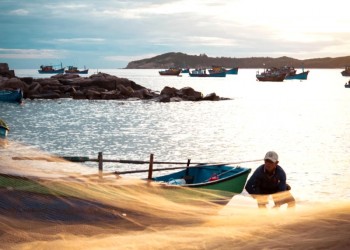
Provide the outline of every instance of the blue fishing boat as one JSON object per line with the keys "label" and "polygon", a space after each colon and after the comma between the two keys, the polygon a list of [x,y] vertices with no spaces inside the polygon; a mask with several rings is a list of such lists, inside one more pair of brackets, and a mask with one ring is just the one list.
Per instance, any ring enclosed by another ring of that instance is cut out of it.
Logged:
{"label": "blue fishing boat", "polygon": [[1,119],[0,120],[0,137],[6,137],[10,129],[9,128],[7,124]]}
{"label": "blue fishing boat", "polygon": [[192,72],[189,72],[189,75],[192,77],[226,77],[226,72],[224,71],[217,71],[209,70],[209,75],[206,70],[207,69],[194,69],[196,70],[192,70]]}
{"label": "blue fishing boat", "polygon": [[303,71],[303,72],[296,74],[298,73],[291,74],[287,74],[285,78],[287,80],[291,80],[295,79],[300,80],[307,80],[308,75],[309,71]]}
{"label": "blue fishing boat", "polygon": [[60,68],[56,69],[55,70],[54,66],[48,65],[41,65],[39,70],[37,71],[41,74],[59,74],[64,73],[64,69],[66,68],[62,67],[62,62],[60,65]]}
{"label": "blue fishing boat", "polygon": [[199,165],[192,167],[187,167],[187,168],[174,173],[169,174],[153,178],[152,180],[159,182],[163,182],[167,185],[171,186],[178,185],[183,187],[204,189],[209,190],[213,190],[226,192],[230,193],[232,199],[232,193],[240,194],[243,191],[247,178],[251,170],[250,168],[245,168],[237,166],[223,165]]}
{"label": "blue fishing boat", "polygon": [[226,77],[226,69],[224,67],[218,66],[213,66],[211,67],[213,68],[209,69],[209,73],[211,77]]}
{"label": "blue fishing boat", "polygon": [[0,101],[9,102],[17,102],[21,103],[23,99],[23,91],[20,89],[16,89],[18,90],[0,90]]}
{"label": "blue fishing boat", "polygon": [[181,73],[189,73],[189,70],[191,69],[187,68],[183,68],[181,71]]}
{"label": "blue fishing boat", "polygon": [[233,67],[235,68],[226,69],[226,74],[238,74],[238,67]]}

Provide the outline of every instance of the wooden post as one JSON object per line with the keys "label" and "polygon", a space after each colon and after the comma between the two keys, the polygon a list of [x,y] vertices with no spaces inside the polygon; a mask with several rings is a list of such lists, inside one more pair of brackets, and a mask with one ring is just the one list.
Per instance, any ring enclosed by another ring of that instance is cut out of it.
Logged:
{"label": "wooden post", "polygon": [[152,179],[153,165],[153,161],[154,155],[152,154],[150,154],[149,170],[148,173],[148,180],[151,180]]}
{"label": "wooden post", "polygon": [[99,178],[102,179],[103,173],[102,175],[103,171],[103,154],[104,153],[100,152],[98,154],[98,164],[99,174]]}
{"label": "wooden post", "polygon": [[188,159],[187,163],[186,172],[186,176],[189,175],[189,168],[191,159]]}

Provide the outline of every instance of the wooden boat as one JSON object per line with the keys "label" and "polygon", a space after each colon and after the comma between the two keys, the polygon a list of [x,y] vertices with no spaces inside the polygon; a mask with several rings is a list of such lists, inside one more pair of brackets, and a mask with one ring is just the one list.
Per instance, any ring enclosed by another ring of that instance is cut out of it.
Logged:
{"label": "wooden boat", "polygon": [[256,76],[259,81],[267,81],[282,82],[285,78],[287,74],[288,73],[282,72],[281,72],[275,68],[269,68],[271,69],[266,69],[261,73],[257,72]]}
{"label": "wooden boat", "polygon": [[226,74],[238,74],[238,67],[233,67],[235,68],[226,69]]}
{"label": "wooden boat", "polygon": [[165,70],[159,71],[159,74],[162,76],[177,76],[181,73],[181,69],[175,68],[170,68]]}
{"label": "wooden boat", "polygon": [[226,77],[226,69],[220,66],[212,66],[212,69],[209,69],[209,73],[211,77]]}
{"label": "wooden boat", "polygon": [[301,73],[297,73],[297,71],[294,67],[288,66],[284,66],[279,69],[275,69],[278,71],[282,73],[286,73],[285,81],[286,80],[295,80],[293,79],[300,80],[307,80],[308,75],[309,71],[304,71],[304,68],[303,68]]}
{"label": "wooden boat", "polygon": [[345,69],[341,72],[342,76],[350,76],[350,66],[345,66]]}
{"label": "wooden boat", "polygon": [[6,137],[9,131],[10,130],[8,125],[1,119],[0,120],[0,137]]}
{"label": "wooden boat", "polygon": [[159,182],[163,182],[169,186],[178,185],[184,187],[205,189],[212,190],[222,191],[230,193],[232,199],[232,193],[238,194],[242,192],[244,188],[247,178],[251,170],[248,168],[238,167],[227,165],[199,165],[194,167],[189,167],[174,173],[169,174],[153,178],[152,180]]}
{"label": "wooden boat", "polygon": [[88,74],[88,70],[90,69],[79,70],[77,67],[73,66],[68,66],[68,69],[64,71],[66,72],[64,73],[71,74]]}
{"label": "wooden boat", "polygon": [[17,102],[21,103],[23,99],[23,91],[21,89],[17,89],[15,90],[0,90],[0,101],[9,102]]}
{"label": "wooden boat", "polygon": [[64,73],[72,74],[70,73],[77,74],[88,74],[88,70],[90,69],[79,70],[77,67],[73,66],[68,66],[68,69],[64,71],[66,72]]}
{"label": "wooden boat", "polygon": [[64,73],[64,69],[66,68],[62,67],[62,62],[59,69],[55,69],[54,66],[48,65],[41,65],[39,70],[37,71],[41,74],[59,74]]}
{"label": "wooden boat", "polygon": [[226,72],[224,71],[220,71],[216,72],[216,71],[209,70],[209,75],[206,70],[207,69],[194,69],[196,70],[192,70],[192,72],[189,72],[189,75],[192,77],[226,77]]}
{"label": "wooden boat", "polygon": [[310,71],[304,71],[300,73],[295,74],[297,73],[291,74],[287,74],[285,78],[287,80],[291,80],[295,79],[300,80],[307,80],[307,79],[309,72]]}
{"label": "wooden boat", "polygon": [[206,69],[198,68],[199,69],[195,69],[189,72],[189,75],[192,77],[209,77],[209,75],[206,71]]}
{"label": "wooden boat", "polygon": [[181,73],[189,73],[189,70],[191,69],[187,68],[183,68],[181,71]]}

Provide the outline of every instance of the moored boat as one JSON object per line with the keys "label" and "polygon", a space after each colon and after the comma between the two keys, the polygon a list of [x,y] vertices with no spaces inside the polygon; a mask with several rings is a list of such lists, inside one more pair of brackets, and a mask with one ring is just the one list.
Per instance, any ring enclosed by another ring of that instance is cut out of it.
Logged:
{"label": "moored boat", "polygon": [[187,68],[183,68],[181,71],[181,73],[189,73],[189,70],[191,69]]}
{"label": "moored boat", "polygon": [[350,88],[350,79],[349,82],[345,83],[345,86],[344,84],[345,88]]}
{"label": "moored boat", "polygon": [[21,103],[23,99],[23,91],[21,89],[17,89],[15,90],[0,90],[0,101],[9,102],[17,102]]}
{"label": "moored boat", "polygon": [[304,71],[300,73],[295,74],[297,73],[291,74],[287,74],[285,78],[287,80],[291,80],[295,79],[300,80],[307,80],[307,79],[309,72],[310,71]]}
{"label": "moored boat", "polygon": [[209,69],[209,73],[211,77],[226,77],[226,69],[220,66],[213,66],[211,67],[213,68]]}
{"label": "moored boat", "polygon": [[226,77],[226,73],[225,71],[221,71],[209,70],[209,74],[208,74],[206,69],[194,69],[196,70],[192,70],[192,72],[189,72],[189,75],[192,77]]}
{"label": "moored boat", "polygon": [[60,68],[56,69],[55,70],[54,66],[48,65],[41,65],[39,70],[37,71],[41,74],[59,74],[64,73],[64,69],[66,68],[62,67],[62,63],[61,62]]}
{"label": "moored boat", "polygon": [[267,81],[282,82],[285,78],[287,74],[288,73],[282,72],[281,72],[275,68],[269,68],[271,69],[266,69],[261,73],[257,72],[256,76],[259,81]]}
{"label": "moored boat", "polygon": [[238,67],[233,67],[235,68],[226,69],[226,74],[238,74]]}
{"label": "moored boat", "polygon": [[350,66],[345,66],[345,69],[341,72],[342,76],[350,76]]}
{"label": "moored boat", "polygon": [[232,199],[232,194],[238,194],[242,192],[244,188],[246,181],[251,169],[247,168],[233,166],[227,165],[198,165],[196,166],[187,168],[176,172],[161,176],[153,178],[154,181],[163,182],[167,185],[178,185],[183,187],[204,189],[221,191],[230,193]]}
{"label": "moored boat", "polygon": [[285,79],[287,80],[291,80],[295,79],[300,80],[307,80],[307,79],[309,72],[310,71],[304,71],[304,68],[303,68],[301,73],[297,73],[297,71],[294,67],[288,66],[284,66],[279,69],[275,69],[282,73],[286,73],[286,75]]}
{"label": "moored boat", "polygon": [[8,125],[6,124],[4,120],[0,119],[0,137],[6,137],[9,131],[10,130]]}
{"label": "moored boat", "polygon": [[175,68],[170,68],[165,70],[159,71],[159,73],[160,75],[165,76],[177,76],[181,73],[181,69]]}
{"label": "moored boat", "polygon": [[71,74],[88,74],[88,70],[90,69],[86,69],[80,70],[76,67],[74,66],[68,66],[68,69],[64,71],[66,72],[64,73]]}
{"label": "moored boat", "polygon": [[206,70],[207,69],[202,68],[199,68],[195,69],[189,72],[189,75],[192,77],[209,77],[209,75]]}

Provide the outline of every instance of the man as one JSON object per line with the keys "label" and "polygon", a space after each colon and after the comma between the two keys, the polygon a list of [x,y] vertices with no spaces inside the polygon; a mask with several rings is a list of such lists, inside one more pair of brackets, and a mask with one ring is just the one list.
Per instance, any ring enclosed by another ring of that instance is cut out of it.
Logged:
{"label": "man", "polygon": [[283,204],[288,203],[288,207],[291,207],[295,205],[295,200],[288,190],[290,190],[290,186],[286,182],[286,175],[282,167],[278,165],[279,162],[277,153],[273,151],[266,152],[264,159],[264,164],[258,167],[253,174],[249,179],[245,187],[246,191],[254,197],[258,202],[258,207],[266,207],[268,200],[268,196],[272,195],[276,208]]}

